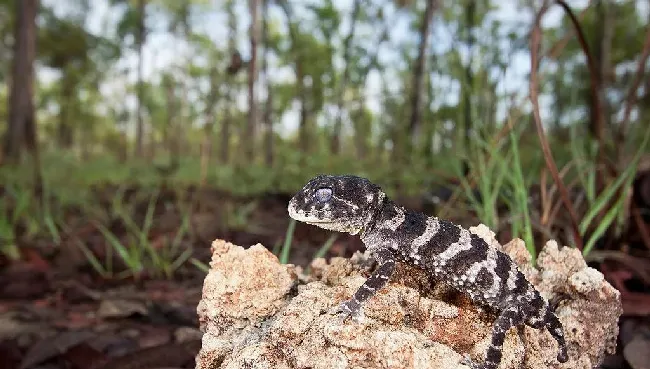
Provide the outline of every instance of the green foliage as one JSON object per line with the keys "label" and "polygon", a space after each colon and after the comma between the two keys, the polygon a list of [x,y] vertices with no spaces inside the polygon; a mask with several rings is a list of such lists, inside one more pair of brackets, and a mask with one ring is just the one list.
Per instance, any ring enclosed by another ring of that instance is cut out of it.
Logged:
{"label": "green foliage", "polygon": [[52,203],[56,201],[52,196],[47,185],[43,189],[43,200],[39,202],[33,195],[33,185],[28,181],[22,181],[14,177],[0,175],[3,180],[4,185],[0,190],[4,192],[0,198],[0,251],[12,259],[19,257],[19,236],[16,231],[19,227],[24,229],[20,238],[27,239],[44,234],[56,245],[60,245],[61,239],[60,230],[58,224],[61,220],[61,213],[57,210],[52,209]]}
{"label": "green foliage", "polygon": [[[460,162],[456,163],[456,173],[461,182],[463,193],[473,211],[481,222],[493,230],[500,230],[504,228],[503,224],[509,223],[513,237],[518,237],[523,239],[534,262],[536,255],[535,240],[533,236],[533,231],[529,206],[529,189],[532,178],[524,173],[523,169],[525,165],[520,155],[520,147],[523,130],[518,127],[511,127],[506,143],[499,142],[493,139],[486,141],[481,138],[481,132],[475,135],[468,150],[468,154],[465,158],[469,171],[469,176],[465,177],[461,171]],[[499,204],[505,204],[508,210],[508,215],[505,220],[500,219]],[[474,186],[472,180],[476,183]]]}
{"label": "green foliage", "polygon": [[[5,67],[0,67],[0,85],[4,84],[8,77],[10,72],[9,68],[12,52],[13,41],[11,37],[5,36],[11,34],[14,28],[15,14],[14,6],[16,2],[12,0],[0,0],[0,65]],[[0,121],[2,121],[2,115],[0,110]],[[3,99],[2,101],[7,101]]]}
{"label": "green foliage", "polygon": [[[466,162],[472,175],[478,182],[476,188],[472,185],[462,172],[460,167],[457,167],[457,175],[460,180],[466,196],[479,219],[485,224],[492,229],[496,229],[499,223],[497,208],[497,201],[506,175],[509,169],[510,154],[501,153],[497,145],[483,140],[477,135],[473,141],[471,139],[472,147],[468,148],[468,152],[476,154],[467,157]],[[474,187],[479,190],[481,198],[479,199],[473,192]]]}
{"label": "green foliage", "polygon": [[[381,184],[390,195],[418,197],[433,183],[451,186],[446,178],[457,177],[461,196],[470,207],[459,216],[474,215],[497,232],[509,228],[514,236],[524,238],[534,257],[534,230],[551,237],[555,224],[538,225],[536,209],[529,202],[530,187],[537,185],[542,159],[528,108],[515,97],[528,92],[511,83],[528,63],[529,17],[510,21],[496,16],[496,1],[447,3],[435,11],[423,76],[414,76],[424,1],[362,2],[355,17],[350,11],[354,5],[327,0],[309,2],[271,1],[258,15],[268,17],[268,45],[258,38],[257,68],[268,54],[269,73],[256,79],[256,138],[246,137],[249,107],[245,106],[249,63],[248,5],[234,1],[111,0],[99,33],[91,32],[93,1],[65,0],[60,7],[42,4],[38,19],[36,105],[45,192],[43,203],[27,198],[27,188],[33,188],[31,166],[0,167],[0,181],[7,184],[1,203],[0,233],[13,254],[20,243],[14,229],[25,228],[27,237],[41,236],[59,245],[68,229],[66,211],[74,207],[96,223],[112,256],[101,262],[85,243],[80,245],[98,274],[115,277],[115,260],[126,265],[125,275],[153,271],[168,276],[186,260],[201,268],[182,245],[189,231],[184,225],[160,247],[151,245],[155,218],[136,222],[118,194],[110,207],[99,207],[91,189],[108,185],[132,186],[153,192],[162,185],[180,189],[196,185],[205,176],[207,186],[228,192],[236,199],[223,204],[219,229],[264,233],[261,224],[250,224],[259,206],[254,197],[266,192],[293,193],[307,180],[318,173],[356,173]],[[615,140],[622,97],[626,96],[646,32],[647,20],[634,1],[588,7],[581,22],[597,61],[608,56],[603,81],[609,85],[604,97],[608,104],[606,152],[636,152],[632,162],[614,156],[606,159],[625,169],[599,192],[597,188],[598,148],[589,136],[592,106],[584,57],[573,35],[565,48],[542,63],[541,93],[554,101],[544,122],[558,166],[573,165],[564,180],[585,193],[588,208],[580,216],[580,228],[589,252],[603,235],[618,234],[624,220],[624,200],[647,141],[632,133],[624,144]],[[7,100],[15,1],[0,0],[0,100]],[[641,91],[628,127],[641,131],[650,110],[647,91]],[[414,77],[423,79],[421,126],[410,128]],[[545,46],[553,46],[574,29],[564,16],[560,25],[543,29]],[[136,116],[143,116],[145,154],[132,158]],[[270,115],[273,164],[269,166],[265,157],[265,117]],[[330,150],[338,115],[342,123],[341,152],[334,156]],[[613,21],[611,45],[603,45],[603,14]],[[145,20],[144,55],[138,55],[139,20]],[[110,225],[115,218],[127,226],[129,237],[121,237]],[[497,140],[498,132],[510,121],[517,121],[516,130]],[[236,72],[227,72],[236,50],[243,58]],[[138,57],[143,56],[145,72],[142,81],[136,81]],[[287,261],[289,232],[277,251]],[[256,150],[251,162],[241,154],[248,145]],[[0,106],[0,126],[7,120],[8,106]],[[179,163],[174,173],[160,174],[169,163]],[[211,142],[211,154],[200,158],[204,143]],[[530,14],[529,4],[520,3],[515,11]],[[472,175],[466,179],[460,167],[466,162]],[[228,132],[229,140],[225,159],[222,138]],[[266,112],[266,94],[274,99]],[[357,27],[347,43],[351,23]],[[134,104],[139,89],[143,92],[139,104]],[[307,151],[298,151],[305,136]]]}
{"label": "green foliage", "polygon": [[14,259],[19,258],[19,251],[16,242],[15,226],[24,221],[28,224],[28,229],[33,229],[34,219],[30,217],[29,210],[31,195],[28,189],[7,185],[5,188],[5,195],[0,200],[0,246],[0,251],[8,257]]}
{"label": "green foliage", "polygon": [[[120,196],[114,199],[112,210],[119,220],[126,226],[128,233],[125,239],[121,239],[112,232],[104,224],[96,223],[98,229],[104,237],[106,242],[106,252],[107,256],[103,265],[99,260],[80,240],[78,245],[97,273],[106,278],[116,277],[123,278],[128,276],[138,278],[142,273],[147,272],[153,276],[164,276],[170,279],[174,272],[189,259],[192,253],[192,248],[187,246],[184,250],[180,250],[180,243],[188,231],[189,225],[189,214],[185,213],[180,227],[171,239],[166,234],[154,245],[151,235],[154,224],[154,213],[157,202],[157,193],[153,193],[149,200],[144,219],[140,225],[131,217],[134,211],[124,204]],[[117,256],[122,263],[126,266],[125,270],[115,273],[113,255]]]}
{"label": "green foliage", "polygon": [[[597,240],[616,222],[618,223],[614,230],[620,232],[621,226],[622,214],[625,210],[625,202],[628,197],[631,186],[636,174],[639,161],[641,157],[646,151],[650,137],[650,130],[646,130],[643,140],[638,150],[630,162],[620,175],[612,182],[605,187],[599,194],[595,194],[595,184],[596,168],[593,161],[585,160],[583,154],[578,147],[573,148],[578,163],[583,165],[578,168],[584,168],[586,175],[579,173],[578,176],[583,182],[583,186],[586,190],[589,208],[580,223],[580,232],[584,237],[591,228],[596,227],[589,236],[583,250],[583,255],[587,256],[593,248]],[[593,222],[602,211],[607,211],[595,226]],[[584,176],[588,179],[583,180]]]}
{"label": "green foliage", "polygon": [[510,202],[509,208],[513,218],[512,225],[512,235],[522,237],[531,256],[531,261],[534,265],[536,257],[536,250],[530,217],[531,217],[528,205],[529,191],[529,184],[524,177],[523,170],[518,147],[518,140],[513,127],[510,131],[509,136],[513,158],[513,162],[510,172],[514,174],[508,179],[512,190],[508,191],[513,194],[514,199]]}
{"label": "green foliage", "polygon": [[281,251],[279,259],[280,263],[283,264],[289,263],[288,262],[294,233],[296,224],[296,220],[291,219],[288,226]]}

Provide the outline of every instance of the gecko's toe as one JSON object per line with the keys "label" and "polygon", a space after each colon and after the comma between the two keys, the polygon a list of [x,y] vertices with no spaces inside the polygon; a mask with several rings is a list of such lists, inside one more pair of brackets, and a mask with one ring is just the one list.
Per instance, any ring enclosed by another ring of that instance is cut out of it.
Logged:
{"label": "gecko's toe", "polygon": [[557,356],[557,360],[561,363],[566,363],[568,360],[569,359],[566,350],[563,350],[559,352]]}
{"label": "gecko's toe", "polygon": [[347,318],[350,317],[357,323],[363,322],[364,316],[362,308],[353,301],[349,300],[343,302],[334,308],[333,311],[338,317],[341,324],[344,323]]}
{"label": "gecko's toe", "polygon": [[465,354],[461,360],[460,363],[464,365],[468,366],[473,369],[485,369],[485,366],[472,360],[468,354]]}
{"label": "gecko's toe", "polygon": [[365,320],[365,316],[362,310],[360,310],[355,313],[351,315],[353,321],[356,323],[360,324],[364,322]]}
{"label": "gecko's toe", "polygon": [[342,313],[340,313],[336,315],[336,320],[338,325],[343,325],[349,316],[349,315]]}

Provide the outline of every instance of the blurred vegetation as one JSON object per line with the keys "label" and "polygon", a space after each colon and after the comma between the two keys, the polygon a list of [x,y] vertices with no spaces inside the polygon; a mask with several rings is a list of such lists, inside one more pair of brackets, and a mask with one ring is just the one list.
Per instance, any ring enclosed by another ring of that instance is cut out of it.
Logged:
{"label": "blurred vegetation", "polygon": [[[534,256],[544,240],[555,238],[589,252],[596,247],[613,247],[631,222],[628,198],[639,167],[647,160],[650,119],[650,78],[643,78],[647,64],[649,10],[646,2],[597,0],[575,10],[597,70],[591,75],[573,26],[560,7],[552,7],[543,24],[539,84],[542,124],[560,175],[578,215],[580,245],[570,231],[571,223],[543,155],[529,100],[530,34],[540,4],[520,1],[321,0],[309,2],[282,0],[221,1],[111,0],[41,1],[35,13],[28,10],[34,0],[0,1],[0,101],[0,131],[6,131],[0,173],[0,243],[6,256],[20,258],[21,244],[74,242],[99,276],[110,277],[150,273],[169,277],[191,258],[192,213],[201,202],[183,194],[197,188],[208,188],[251,201],[241,205],[223,204],[220,227],[262,232],[263,225],[251,223],[251,214],[260,209],[255,200],[269,194],[291,194],[318,173],[354,173],[379,183],[390,195],[434,203],[437,216],[462,219],[465,224],[484,223],[497,232],[524,239]],[[174,205],[180,212],[178,226],[157,243],[158,194],[167,188],[177,192]],[[33,101],[33,121],[28,106],[10,98],[27,74],[15,72],[19,54],[33,65],[33,89],[24,101]],[[90,222],[104,239],[101,258],[82,236],[72,238],[71,213]],[[285,239],[274,248],[286,263],[295,225],[290,222]],[[143,194],[141,199],[121,197],[133,187]],[[597,81],[600,110],[593,99],[592,82]],[[332,235],[318,252],[323,255],[336,239]],[[30,61],[29,41],[37,45]]]}

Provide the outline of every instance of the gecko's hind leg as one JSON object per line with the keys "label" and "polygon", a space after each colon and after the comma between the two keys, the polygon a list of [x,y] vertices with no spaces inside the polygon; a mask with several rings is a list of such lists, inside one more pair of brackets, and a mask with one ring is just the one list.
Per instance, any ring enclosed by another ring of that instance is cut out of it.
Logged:
{"label": "gecko's hind leg", "polygon": [[562,363],[568,362],[568,356],[566,343],[563,332],[562,326],[559,320],[555,314],[548,308],[544,318],[545,325],[551,335],[557,342],[559,347],[559,351],[557,356],[557,360]]}
{"label": "gecko's hind leg", "polygon": [[469,366],[473,369],[496,369],[501,361],[502,357],[502,350],[506,335],[507,332],[511,327],[518,326],[523,323],[524,319],[522,314],[516,307],[512,306],[503,310],[496,320],[493,325],[491,342],[486,352],[484,363],[480,364],[473,361],[466,356],[462,362],[462,363]]}
{"label": "gecko's hind leg", "polygon": [[558,350],[557,359],[560,363],[564,363],[568,361],[568,356],[566,344],[561,323],[550,306],[546,304],[546,307],[542,309],[536,314],[531,316],[526,319],[526,324],[533,328],[540,329],[546,328],[554,339],[555,339],[558,345]]}

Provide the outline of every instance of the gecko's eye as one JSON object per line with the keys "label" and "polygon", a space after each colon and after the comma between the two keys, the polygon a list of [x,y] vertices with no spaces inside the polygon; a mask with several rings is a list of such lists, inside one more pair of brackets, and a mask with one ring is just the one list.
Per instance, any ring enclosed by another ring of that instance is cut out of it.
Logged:
{"label": "gecko's eye", "polygon": [[320,188],[316,191],[315,195],[316,199],[320,202],[326,202],[330,200],[332,196],[332,190],[331,188],[323,187],[325,188]]}

